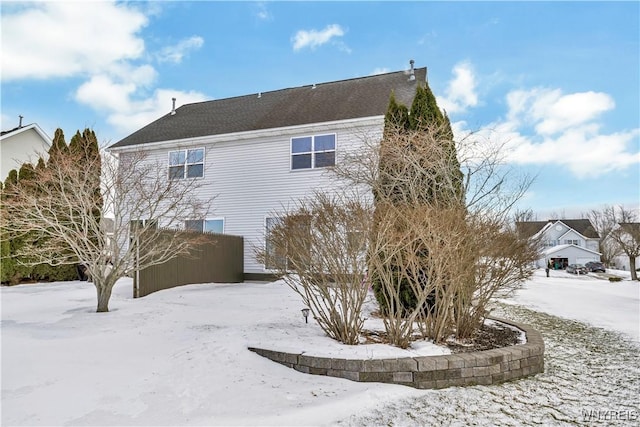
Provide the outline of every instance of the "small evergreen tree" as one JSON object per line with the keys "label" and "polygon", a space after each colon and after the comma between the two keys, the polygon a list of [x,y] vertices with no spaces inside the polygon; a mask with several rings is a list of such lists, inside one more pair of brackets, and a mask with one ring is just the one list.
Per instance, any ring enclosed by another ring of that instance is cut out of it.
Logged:
{"label": "small evergreen tree", "polygon": [[65,141],[64,133],[59,127],[55,132],[52,144],[48,151],[48,159],[47,164],[58,161],[59,158],[68,154],[69,153],[69,149]]}
{"label": "small evergreen tree", "polygon": [[[41,281],[66,281],[75,280],[77,277],[76,267],[72,265],[52,265],[43,263],[34,266],[32,270],[33,279]],[[66,143],[64,133],[59,127],[55,132],[52,144],[48,151],[48,159],[46,163],[41,157],[36,166],[36,170],[42,170],[58,162],[63,162],[65,158],[70,157],[70,151],[69,147]],[[30,173],[21,180],[21,185],[30,185],[26,182],[35,174],[35,170],[31,168]],[[42,247],[45,245],[45,237],[38,238],[38,245]],[[63,257],[62,253],[58,254],[54,254],[54,258],[58,256]],[[33,191],[36,191],[37,185],[32,185]]]}
{"label": "small evergreen tree", "polygon": [[[384,138],[390,140],[411,133],[422,133],[436,139],[444,147],[447,176],[443,176],[440,167],[435,173],[425,173],[419,183],[424,192],[418,197],[409,196],[402,180],[394,179],[392,185],[387,177],[399,175],[403,172],[391,170],[397,165],[387,159],[382,150],[380,155],[381,189],[384,194],[373,194],[377,209],[381,200],[413,208],[415,204],[436,204],[443,207],[462,204],[464,200],[462,184],[462,175],[456,153],[452,130],[448,116],[439,109],[435,97],[428,85],[418,85],[410,110],[405,106],[398,104],[392,92],[385,117]],[[413,310],[417,303],[416,295],[405,277],[397,283],[400,300],[400,310]],[[372,277],[373,289],[382,311],[386,312],[389,308],[387,305],[391,296],[383,294],[384,290],[380,282]],[[426,274],[417,274],[416,280],[421,281],[421,287],[425,288],[428,278]],[[427,301],[427,307],[436,303],[437,295],[431,295]],[[451,186],[444,186],[439,183],[455,181],[453,194],[450,190]],[[425,139],[412,138],[413,143],[419,143]],[[389,265],[390,272],[397,270],[398,266]],[[427,161],[425,158],[425,170],[428,170]],[[384,256],[384,254],[375,254],[371,256]]]}
{"label": "small evergreen tree", "polygon": [[385,116],[385,128],[384,126],[385,133],[409,130],[410,126],[409,110],[406,106],[397,103],[394,92],[392,92],[390,96],[388,107]]}
{"label": "small evergreen tree", "polygon": [[[101,221],[103,204],[102,193],[100,185],[101,167],[99,146],[97,138],[93,130],[86,128],[83,132],[77,131],[69,143],[69,153],[84,162],[97,166],[91,170],[91,174],[87,176],[87,180],[94,189],[93,194],[93,199],[91,202],[91,208],[92,218],[98,226]],[[87,237],[96,246],[101,237],[95,234]],[[99,226],[94,228],[99,230]]]}
{"label": "small evergreen tree", "polygon": [[[3,229],[0,238],[1,243],[0,250],[0,281],[3,283],[16,284],[21,280],[20,273],[16,261],[11,255],[16,247],[21,245],[20,239],[16,237],[12,239]],[[17,170],[13,169],[9,173],[2,187],[3,188],[0,207],[2,211],[1,215],[6,219],[6,213],[3,208],[6,200],[9,196],[7,195],[17,183],[18,179],[18,174]]]}

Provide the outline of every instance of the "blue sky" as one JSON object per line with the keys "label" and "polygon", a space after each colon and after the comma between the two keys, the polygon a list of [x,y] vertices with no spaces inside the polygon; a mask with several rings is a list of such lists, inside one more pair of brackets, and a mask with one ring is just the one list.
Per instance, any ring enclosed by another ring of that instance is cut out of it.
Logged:
{"label": "blue sky", "polygon": [[50,137],[59,126],[68,138],[77,130],[92,127],[104,146],[111,144],[168,112],[174,96],[178,105],[405,69],[412,58],[418,67],[427,66],[430,86],[449,115],[459,138],[473,131],[478,137],[503,144],[505,159],[519,172],[538,176],[520,206],[532,208],[542,221],[552,214],[574,216],[605,204],[640,206],[640,2],[631,2],[93,2],[78,3],[56,2],[1,3],[1,128],[6,131],[18,125],[18,115],[24,115],[24,123],[37,123]]}

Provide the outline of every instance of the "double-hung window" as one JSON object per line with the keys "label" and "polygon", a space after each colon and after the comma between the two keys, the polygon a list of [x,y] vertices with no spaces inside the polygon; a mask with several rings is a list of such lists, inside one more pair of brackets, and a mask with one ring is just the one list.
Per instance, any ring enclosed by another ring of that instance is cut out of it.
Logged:
{"label": "double-hung window", "polygon": [[336,134],[327,134],[325,135],[320,135],[292,138],[291,141],[291,170],[320,168],[334,166],[335,164],[336,138]]}
{"label": "double-hung window", "polygon": [[200,148],[196,149],[191,149],[171,151],[169,153],[169,178],[172,179],[197,178],[203,177],[204,169],[204,148]]}
{"label": "double-hung window", "polygon": [[224,218],[214,218],[216,219],[196,220],[189,220],[185,221],[185,229],[193,231],[204,232],[208,232],[222,234],[224,233]]}

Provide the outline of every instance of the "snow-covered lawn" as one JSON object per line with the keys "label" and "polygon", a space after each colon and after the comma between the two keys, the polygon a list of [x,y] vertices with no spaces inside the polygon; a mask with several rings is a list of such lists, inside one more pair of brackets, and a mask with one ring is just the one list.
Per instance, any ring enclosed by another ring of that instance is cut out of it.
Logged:
{"label": "snow-covered lawn", "polygon": [[[140,299],[131,299],[131,280],[123,279],[116,286],[110,305],[111,313],[95,314],[95,289],[90,283],[78,282],[26,285],[0,289],[2,316],[2,425],[310,425],[333,424],[389,404],[433,395],[436,391],[422,391],[395,385],[353,382],[342,379],[302,374],[249,352],[246,346],[258,346],[342,357],[398,357],[415,354],[436,354],[443,349],[427,344],[407,351],[380,345],[342,346],[325,337],[315,323],[304,324],[299,297],[280,282],[225,285],[212,284],[187,286],[159,292]],[[510,302],[627,334],[638,342],[640,283],[628,281],[613,283],[591,277],[575,277],[562,272],[553,272],[549,279],[540,270]],[[465,390],[454,395],[464,400]]]}
{"label": "snow-covered lawn", "polygon": [[577,276],[563,271],[551,271],[548,279],[543,269],[536,271],[533,279],[526,283],[524,287],[511,299],[504,302],[519,304],[535,310],[553,314],[560,317],[577,320],[596,326],[625,333],[637,342],[640,342],[640,282],[630,280],[630,272],[617,270],[607,270],[608,273],[625,278],[620,282],[609,282],[606,275],[595,273]]}

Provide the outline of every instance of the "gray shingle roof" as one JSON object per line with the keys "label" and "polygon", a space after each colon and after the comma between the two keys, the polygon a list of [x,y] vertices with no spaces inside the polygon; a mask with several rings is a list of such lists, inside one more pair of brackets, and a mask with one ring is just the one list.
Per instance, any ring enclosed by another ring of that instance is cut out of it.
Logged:
{"label": "gray shingle roof", "polygon": [[546,221],[533,221],[517,222],[516,225],[519,236],[529,238],[538,232],[548,223],[553,223],[560,221],[569,227],[587,238],[599,238],[599,235],[592,225],[589,219],[561,219],[559,220],[553,219]]}
{"label": "gray shingle roof", "polygon": [[516,222],[516,228],[518,235],[522,238],[527,238],[531,237],[540,231],[549,221],[523,221],[521,222]]}
{"label": "gray shingle roof", "polygon": [[410,82],[408,72],[403,71],[338,81],[261,93],[217,100],[188,104],[178,107],[174,115],[167,114],[114,144],[110,148],[124,147],[154,142],[266,129],[384,115],[386,111],[391,91],[394,92],[397,101],[410,107],[418,83],[426,84],[426,67],[414,69],[416,79]]}

